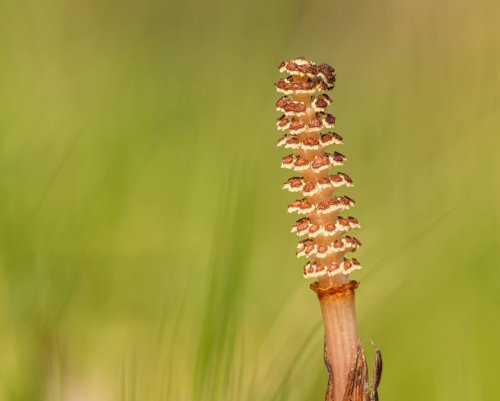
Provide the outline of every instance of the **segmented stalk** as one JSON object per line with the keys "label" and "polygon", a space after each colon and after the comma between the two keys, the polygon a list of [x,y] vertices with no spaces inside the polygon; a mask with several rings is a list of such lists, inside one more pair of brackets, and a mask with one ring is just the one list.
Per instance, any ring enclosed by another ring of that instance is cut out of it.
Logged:
{"label": "segmented stalk", "polygon": [[361,245],[360,240],[345,234],[349,231],[361,227],[353,216],[344,217],[339,214],[353,208],[355,201],[348,196],[335,194],[339,188],[353,186],[351,178],[343,172],[329,173],[332,168],[342,166],[347,158],[337,151],[329,153],[324,150],[333,145],[341,145],[344,139],[336,132],[328,131],[334,127],[336,119],[327,110],[332,101],[325,91],[333,89],[335,81],[334,69],[327,64],[317,65],[303,57],[280,63],[279,70],[289,74],[288,78],[280,79],[276,84],[277,90],[285,95],[276,102],[276,109],[284,114],[277,121],[278,130],[288,131],[278,142],[278,146],[282,146],[296,153],[283,157],[281,166],[301,175],[289,179],[283,187],[292,192],[300,193],[304,198],[292,202],[287,209],[290,213],[294,212],[304,216],[295,223],[291,231],[307,238],[299,242],[296,256],[310,259],[304,267],[304,278],[317,278],[323,288],[333,284],[341,284],[347,282],[346,275],[362,268],[357,259],[347,259],[344,254],[356,251]]}
{"label": "segmented stalk", "polygon": [[276,89],[284,95],[276,102],[276,109],[284,114],[277,121],[278,130],[287,132],[278,142],[278,146],[293,150],[292,154],[283,157],[281,166],[300,175],[289,178],[282,188],[302,195],[301,199],[293,201],[288,207],[288,212],[303,215],[292,227],[292,232],[305,237],[297,246],[296,256],[309,259],[304,267],[303,277],[318,279],[311,287],[317,294],[320,301],[325,330],[325,361],[329,374],[329,382],[326,397],[326,401],[368,401],[378,400],[377,388],[381,371],[381,356],[377,349],[373,386],[368,392],[366,360],[358,338],[354,296],[358,283],[349,279],[348,275],[362,267],[356,258],[346,259],[346,253],[356,251],[362,244],[357,238],[347,235],[348,231],[361,227],[355,217],[340,215],[354,206],[354,200],[345,195],[336,194],[339,188],[352,186],[352,180],[347,174],[337,171],[331,175],[330,169],[342,166],[347,158],[337,151],[329,153],[325,148],[342,144],[343,139],[337,132],[329,131],[335,127],[336,118],[326,111],[333,101],[325,92],[334,88],[336,78],[333,67],[326,64],[318,65],[302,57],[282,62],[279,66],[280,72],[287,73],[287,77],[276,82]]}

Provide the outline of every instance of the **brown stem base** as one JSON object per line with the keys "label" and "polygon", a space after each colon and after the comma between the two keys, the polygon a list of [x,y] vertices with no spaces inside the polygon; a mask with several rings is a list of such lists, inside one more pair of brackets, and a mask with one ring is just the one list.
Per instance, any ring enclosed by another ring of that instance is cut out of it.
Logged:
{"label": "brown stem base", "polygon": [[355,310],[355,291],[359,282],[353,281],[344,284],[321,288],[318,282],[311,285],[311,289],[315,291],[319,299],[325,328],[325,355],[328,360],[332,383],[328,386],[333,388],[333,396],[332,400],[338,401],[343,400],[344,393],[348,383],[349,374],[357,355],[358,342],[357,324]]}
{"label": "brown stem base", "polygon": [[375,348],[376,352],[373,371],[373,376],[370,391],[368,384],[368,372],[365,354],[357,333],[357,325],[355,311],[355,291],[359,284],[356,280],[345,283],[322,288],[318,282],[311,285],[311,289],[316,292],[320,302],[325,329],[325,346],[324,357],[329,376],[328,386],[325,401],[378,401],[378,394],[377,389],[380,381],[382,370],[382,360],[380,350]]}

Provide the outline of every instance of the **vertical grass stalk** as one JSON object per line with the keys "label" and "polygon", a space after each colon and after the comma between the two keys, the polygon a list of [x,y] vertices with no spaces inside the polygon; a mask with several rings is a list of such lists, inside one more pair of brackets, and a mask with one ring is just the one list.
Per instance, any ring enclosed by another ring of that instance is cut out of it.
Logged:
{"label": "vertical grass stalk", "polygon": [[302,57],[282,62],[279,66],[280,72],[285,72],[289,76],[276,82],[276,89],[284,95],[276,102],[276,109],[284,114],[277,121],[278,129],[287,133],[278,141],[278,145],[296,152],[282,158],[282,167],[302,175],[290,178],[282,188],[302,194],[303,198],[292,202],[287,211],[304,216],[293,225],[292,232],[307,238],[298,243],[297,256],[310,259],[304,266],[304,277],[318,279],[311,287],[319,298],[325,329],[325,363],[329,372],[329,382],[326,397],[327,401],[378,400],[376,387],[380,378],[381,364],[380,352],[377,350],[372,389],[368,391],[366,360],[358,337],[355,307],[355,293],[358,283],[349,279],[349,273],[362,268],[357,259],[345,257],[346,253],[356,251],[361,245],[360,240],[345,234],[351,230],[361,227],[353,216],[344,217],[339,214],[354,207],[354,200],[344,195],[334,195],[338,188],[352,186],[352,180],[347,174],[340,172],[330,174],[330,169],[343,165],[346,159],[340,152],[327,153],[324,148],[342,144],[343,138],[335,132],[325,131],[333,128],[337,119],[326,111],[332,101],[325,92],[334,88],[336,78],[333,67],[326,64],[318,65]]}

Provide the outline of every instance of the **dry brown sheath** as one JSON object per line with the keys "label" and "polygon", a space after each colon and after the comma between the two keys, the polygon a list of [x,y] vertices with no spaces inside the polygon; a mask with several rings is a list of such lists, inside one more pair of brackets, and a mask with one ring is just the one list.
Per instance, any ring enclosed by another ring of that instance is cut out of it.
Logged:
{"label": "dry brown sheath", "polygon": [[287,73],[287,77],[276,82],[277,91],[283,95],[276,103],[276,109],[282,113],[277,122],[277,129],[286,133],[278,140],[278,145],[295,152],[282,158],[281,166],[298,174],[285,182],[282,188],[298,193],[301,198],[288,205],[288,212],[302,215],[292,227],[292,232],[307,238],[299,242],[296,253],[298,257],[308,258],[303,271],[304,277],[318,279],[311,287],[319,298],[325,329],[325,362],[329,375],[326,401],[378,401],[377,389],[382,366],[380,352],[376,350],[376,363],[372,388],[368,390],[366,360],[358,338],[354,299],[357,282],[349,279],[348,275],[362,267],[356,258],[345,258],[347,253],[356,251],[362,244],[358,239],[346,233],[361,226],[355,217],[342,215],[354,206],[354,200],[347,196],[336,194],[339,188],[353,186],[352,180],[347,174],[338,171],[332,174],[329,170],[343,165],[347,157],[336,151],[327,153],[326,148],[332,145],[342,145],[343,137],[332,130],[337,119],[326,111],[333,100],[324,92],[334,89],[335,79],[334,68],[326,64],[318,65],[302,57],[280,63],[279,72]]}

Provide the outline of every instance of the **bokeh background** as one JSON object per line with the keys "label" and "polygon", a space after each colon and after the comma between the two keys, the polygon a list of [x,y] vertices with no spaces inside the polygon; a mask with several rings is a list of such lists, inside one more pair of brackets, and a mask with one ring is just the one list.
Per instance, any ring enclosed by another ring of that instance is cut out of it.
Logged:
{"label": "bokeh background", "polygon": [[336,66],[337,78],[333,109],[348,161],[343,170],[353,177],[356,186],[347,193],[358,201],[354,212],[364,227],[356,235],[365,244],[357,256],[366,268],[352,276],[361,282],[357,300],[361,336],[371,356],[370,337],[382,348],[385,365],[380,392],[382,400],[493,400],[499,398],[500,278],[499,261],[500,187],[500,3],[492,0],[354,1],[307,1],[1,0],[0,13],[0,401],[43,400],[296,401],[323,399],[327,379],[322,360],[322,330],[317,300],[301,276],[302,262],[294,258],[296,238],[288,232],[295,217],[286,213],[286,204],[294,197],[279,188],[290,174],[278,168],[284,151],[276,148],[274,81],[279,77],[276,67],[281,60],[301,55]]}

